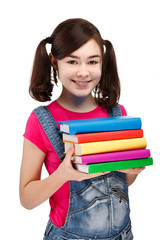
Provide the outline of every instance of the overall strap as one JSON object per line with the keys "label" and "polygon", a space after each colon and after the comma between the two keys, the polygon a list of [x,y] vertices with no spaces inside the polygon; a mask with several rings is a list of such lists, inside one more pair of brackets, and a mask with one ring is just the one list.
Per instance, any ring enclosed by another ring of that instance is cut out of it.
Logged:
{"label": "overall strap", "polygon": [[38,108],[34,109],[34,113],[35,113],[41,125],[47,136],[53,147],[58,155],[60,162],[65,157],[64,150],[64,145],[62,141],[62,139],[58,131],[59,131],[58,127],[52,115],[48,109],[47,107],[43,106],[39,106]]}
{"label": "overall strap", "polygon": [[107,109],[108,112],[110,117],[113,117],[114,115],[114,117],[123,115],[121,113],[121,109],[119,104],[117,104],[117,105],[111,108]]}

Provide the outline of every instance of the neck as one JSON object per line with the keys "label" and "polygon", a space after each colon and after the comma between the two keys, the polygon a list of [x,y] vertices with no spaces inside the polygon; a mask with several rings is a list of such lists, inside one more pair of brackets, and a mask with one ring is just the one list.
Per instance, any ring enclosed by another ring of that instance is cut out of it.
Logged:
{"label": "neck", "polygon": [[60,105],[66,109],[67,109],[74,112],[88,112],[93,110],[98,106],[94,99],[92,95],[90,95],[86,97],[69,96],[64,95],[66,94],[61,94],[57,101]]}

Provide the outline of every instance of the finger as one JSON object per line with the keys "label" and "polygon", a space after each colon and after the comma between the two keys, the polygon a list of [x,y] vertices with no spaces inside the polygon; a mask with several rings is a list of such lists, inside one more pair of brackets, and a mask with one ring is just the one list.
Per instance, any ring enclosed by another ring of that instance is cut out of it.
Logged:
{"label": "finger", "polygon": [[146,168],[144,167],[141,167],[137,168],[133,168],[137,171],[142,171]]}
{"label": "finger", "polygon": [[97,173],[89,174],[80,172],[78,170],[74,170],[78,172],[79,172],[79,178],[78,180],[81,181],[87,179],[89,179],[101,176],[107,174],[105,173],[110,173],[108,172],[107,172],[103,173],[105,172]]}
{"label": "finger", "polygon": [[139,174],[143,169],[144,171],[145,167],[138,167],[140,168],[135,168],[127,169],[119,170],[119,172],[121,172],[129,174]]}
{"label": "finger", "polygon": [[72,145],[68,150],[67,152],[64,160],[71,161],[71,158],[74,153],[74,145]]}
{"label": "finger", "polygon": [[88,174],[88,176],[89,178],[101,176],[106,174],[110,172],[102,172],[100,173]]}
{"label": "finger", "polygon": [[134,171],[137,173],[141,173],[145,168],[146,167],[141,167],[139,168],[134,168]]}

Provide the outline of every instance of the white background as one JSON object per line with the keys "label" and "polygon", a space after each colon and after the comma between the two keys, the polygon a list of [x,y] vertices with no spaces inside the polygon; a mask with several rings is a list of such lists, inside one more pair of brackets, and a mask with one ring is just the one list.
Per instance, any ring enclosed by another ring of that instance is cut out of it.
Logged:
{"label": "white background", "polygon": [[[26,1],[14,0],[6,0],[0,3],[0,99],[1,108],[0,127],[1,154],[0,177],[0,219],[1,239],[9,239],[26,240],[30,239],[38,240],[42,239],[43,234],[48,218],[49,210],[48,201],[35,209],[30,211],[26,210],[20,205],[18,189],[20,168],[22,152],[23,137],[22,137],[27,119],[32,110],[37,106],[41,104],[35,101],[29,96],[28,91],[29,82],[34,54],[36,48],[39,42],[44,38],[49,36],[57,25],[62,21],[68,18],[79,17],[84,18],[90,21],[98,27],[104,39],[108,39],[113,43],[116,54],[122,89],[120,103],[124,105],[129,115],[141,117],[145,136],[154,159],[154,166],[146,168],[144,172],[140,174],[136,181],[129,189],[130,197],[131,214],[134,236],[136,240],[142,240],[159,239],[160,191],[159,183],[160,179],[159,168],[160,170],[159,145],[160,128],[159,125],[159,107],[160,53],[160,8],[158,0],[98,0],[83,0],[79,1],[71,0],[64,1],[58,0],[30,0]],[[59,95],[60,90],[55,89],[53,96],[53,100]],[[45,170],[43,170],[43,177],[47,176]]]}

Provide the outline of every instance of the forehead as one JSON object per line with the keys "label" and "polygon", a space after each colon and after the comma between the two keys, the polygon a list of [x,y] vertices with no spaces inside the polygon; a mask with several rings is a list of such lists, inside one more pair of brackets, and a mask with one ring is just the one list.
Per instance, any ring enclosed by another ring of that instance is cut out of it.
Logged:
{"label": "forehead", "polygon": [[88,42],[83,45],[78,49],[71,53],[71,55],[79,56],[83,55],[84,56],[99,55],[101,56],[101,51],[100,47],[97,42],[93,39],[89,40]]}

